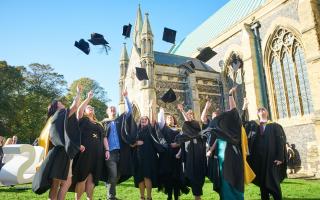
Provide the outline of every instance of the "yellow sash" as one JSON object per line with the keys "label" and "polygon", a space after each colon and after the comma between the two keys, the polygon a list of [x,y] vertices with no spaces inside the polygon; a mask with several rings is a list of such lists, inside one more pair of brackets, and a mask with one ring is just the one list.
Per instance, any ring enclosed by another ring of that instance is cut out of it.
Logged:
{"label": "yellow sash", "polygon": [[248,153],[248,145],[247,136],[244,128],[242,125],[241,132],[241,145],[242,153],[244,168],[244,183],[247,184],[251,183],[254,179],[256,175],[255,174],[247,162],[246,158]]}
{"label": "yellow sash", "polygon": [[49,133],[52,123],[52,118],[50,117],[47,121],[43,129],[42,130],[40,135],[38,139],[39,146],[43,147],[45,152],[44,157],[46,157],[49,149],[50,141],[49,137]]}

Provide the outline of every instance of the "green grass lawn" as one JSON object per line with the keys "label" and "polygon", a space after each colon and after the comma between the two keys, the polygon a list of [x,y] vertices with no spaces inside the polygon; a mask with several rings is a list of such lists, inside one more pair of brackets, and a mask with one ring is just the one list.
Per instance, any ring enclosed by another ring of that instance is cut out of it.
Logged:
{"label": "green grass lawn", "polygon": [[[281,185],[284,200],[313,200],[317,199],[320,200],[320,180],[313,180],[291,179],[286,179]],[[22,185],[11,187],[0,187],[0,200],[17,200],[24,199],[28,200],[37,199],[48,199],[48,192],[42,195],[38,195],[34,194],[31,190],[31,184],[28,185]],[[134,188],[132,180],[128,180],[117,187],[118,197],[122,200],[139,200],[139,193],[137,188]],[[259,192],[259,188],[251,184],[246,187],[245,192],[245,199],[256,200],[260,199]],[[212,191],[212,185],[207,179],[204,188],[204,194],[201,198],[205,200],[214,199],[219,199],[218,194]],[[98,187],[95,188],[94,199],[106,199],[106,191],[105,187],[102,182]],[[153,200],[166,200],[166,196],[162,193],[154,189],[153,192]],[[192,200],[193,198],[191,192],[187,195],[182,195],[180,199],[183,200]],[[68,193],[67,199],[74,199],[74,193]],[[85,194],[83,198],[85,200]]]}

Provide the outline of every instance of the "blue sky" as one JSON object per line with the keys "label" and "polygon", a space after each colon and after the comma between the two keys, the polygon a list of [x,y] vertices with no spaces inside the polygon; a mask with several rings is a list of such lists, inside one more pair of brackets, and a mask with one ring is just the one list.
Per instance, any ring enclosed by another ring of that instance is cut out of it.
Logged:
{"label": "blue sky", "polygon": [[[11,65],[21,65],[26,66],[32,63],[49,64],[59,73],[65,76],[69,86],[73,81],[83,77],[88,77],[97,81],[107,92],[111,105],[117,105],[119,100],[118,80],[119,76],[119,60],[122,43],[127,42],[128,54],[131,50],[132,42],[131,38],[125,40],[122,35],[122,26],[129,23],[134,25],[138,4],[140,3],[143,16],[148,11],[152,30],[154,35],[154,50],[166,52],[171,48],[171,44],[162,41],[162,33],[164,26],[177,30],[176,43],[180,41],[197,27],[217,10],[225,4],[227,0],[132,0],[56,0],[52,1],[38,0],[0,0],[0,60],[5,60]],[[111,48],[108,55],[102,52],[101,48],[92,46],[90,54],[86,55],[73,46],[75,41],[81,38],[89,39],[92,32],[102,33],[110,44]]]}

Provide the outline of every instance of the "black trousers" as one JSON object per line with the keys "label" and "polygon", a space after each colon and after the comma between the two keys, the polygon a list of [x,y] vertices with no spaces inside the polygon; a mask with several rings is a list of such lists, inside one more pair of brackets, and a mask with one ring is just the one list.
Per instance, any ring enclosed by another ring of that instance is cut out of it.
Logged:
{"label": "black trousers", "polygon": [[278,191],[272,191],[268,189],[264,186],[261,186],[260,188],[261,196],[261,200],[268,200],[270,199],[270,195],[272,195],[274,199],[275,200],[282,200],[282,195],[280,186],[277,190]]}

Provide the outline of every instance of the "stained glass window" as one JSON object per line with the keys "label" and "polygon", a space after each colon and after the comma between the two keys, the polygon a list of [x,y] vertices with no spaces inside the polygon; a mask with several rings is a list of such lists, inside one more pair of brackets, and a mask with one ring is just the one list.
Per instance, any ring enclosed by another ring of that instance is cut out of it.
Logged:
{"label": "stained glass window", "polygon": [[300,89],[302,103],[303,111],[304,114],[308,114],[312,112],[313,111],[312,100],[311,95],[309,82],[307,72],[307,67],[305,61],[304,54],[300,46],[298,46],[294,54],[294,60],[296,64],[298,77]]}
{"label": "stained glass window", "polygon": [[271,64],[272,68],[271,68],[273,80],[275,94],[277,110],[278,112],[278,117],[280,118],[284,118],[288,116],[287,106],[285,93],[282,75],[281,70],[281,66],[279,61],[275,58],[273,58]]}
{"label": "stained glass window", "polygon": [[279,28],[275,33],[271,41],[270,54],[270,74],[272,78],[272,86],[274,90],[274,97],[271,97],[275,103],[276,107],[277,117],[282,118],[290,117],[312,113],[313,111],[312,101],[309,80],[308,81],[307,67],[304,56],[303,50],[298,40],[292,32],[284,28]]}
{"label": "stained glass window", "polygon": [[290,109],[290,112],[291,116],[295,116],[299,114],[300,114],[300,106],[298,93],[297,88],[297,84],[295,76],[295,72],[294,65],[291,58],[289,57],[287,52],[285,52],[283,57],[282,62],[284,70],[284,77],[285,77],[288,100],[288,104]]}

